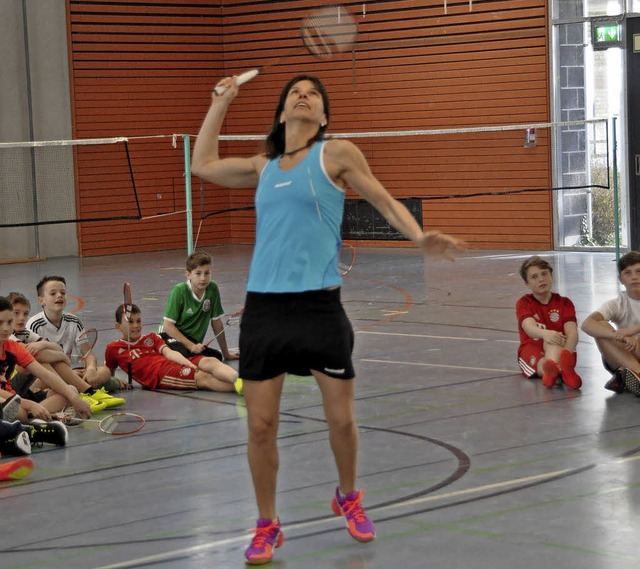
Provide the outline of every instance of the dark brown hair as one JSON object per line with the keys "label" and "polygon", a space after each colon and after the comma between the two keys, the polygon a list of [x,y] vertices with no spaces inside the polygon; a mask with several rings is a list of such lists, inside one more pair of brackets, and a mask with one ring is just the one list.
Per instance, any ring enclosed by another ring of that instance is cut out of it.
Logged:
{"label": "dark brown hair", "polygon": [[618,273],[621,274],[624,270],[630,266],[640,263],[640,252],[636,251],[630,251],[619,258],[617,263]]}
{"label": "dark brown hair", "polygon": [[201,266],[208,265],[212,265],[212,259],[211,255],[203,251],[195,251],[187,258],[186,265],[186,270],[190,272]]}
{"label": "dark brown hair", "polygon": [[37,293],[40,298],[42,295],[44,285],[49,282],[61,282],[66,285],[66,281],[64,277],[56,275],[49,276],[45,276],[40,280],[36,286]]}
{"label": "dark brown hair", "polygon": [[275,111],[272,128],[267,137],[266,144],[266,154],[269,159],[273,159],[285,153],[285,124],[280,122],[280,118],[283,111],[286,99],[292,87],[298,82],[306,80],[311,82],[320,93],[323,101],[324,113],[328,122],[323,126],[321,126],[315,135],[307,141],[307,146],[311,146],[315,142],[323,139],[328,126],[330,115],[330,104],[328,95],[326,90],[320,79],[312,75],[300,74],[289,81],[282,90],[278,104]]}
{"label": "dark brown hair", "polygon": [[525,283],[527,282],[527,272],[530,267],[537,267],[543,269],[547,269],[552,275],[553,271],[552,266],[545,260],[539,256],[533,256],[526,259],[522,264],[519,273]]}
{"label": "dark brown hair", "polygon": [[[123,316],[124,312],[124,305],[120,304],[116,310],[115,314],[115,318],[117,323],[122,323]],[[131,314],[141,314],[140,308],[135,304],[131,304]]]}

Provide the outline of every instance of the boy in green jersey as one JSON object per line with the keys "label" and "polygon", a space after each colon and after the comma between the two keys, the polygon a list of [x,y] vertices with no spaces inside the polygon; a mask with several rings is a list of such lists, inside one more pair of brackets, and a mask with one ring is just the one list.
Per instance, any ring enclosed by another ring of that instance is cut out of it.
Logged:
{"label": "boy in green jersey", "polygon": [[[169,347],[179,352],[187,358],[196,356],[215,357],[220,360],[239,360],[239,353],[229,351],[225,335],[223,322],[220,318],[224,313],[221,303],[219,289],[216,283],[211,280],[211,272],[212,258],[207,252],[195,251],[187,258],[186,267],[187,281],[177,284],[172,290],[168,298],[161,335]],[[210,323],[221,351],[204,345],[204,340]]]}

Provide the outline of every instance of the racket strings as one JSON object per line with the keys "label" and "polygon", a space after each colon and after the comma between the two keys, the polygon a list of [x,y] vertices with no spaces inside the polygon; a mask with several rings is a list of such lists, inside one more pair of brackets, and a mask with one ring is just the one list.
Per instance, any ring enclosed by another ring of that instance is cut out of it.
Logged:
{"label": "racket strings", "polygon": [[78,364],[83,361],[96,344],[98,336],[97,330],[93,328],[84,331],[80,334],[70,349],[67,354],[71,361],[72,365]]}
{"label": "racket strings", "polygon": [[227,326],[231,326],[239,324],[241,320],[242,316],[242,310],[238,313],[230,316],[226,321]]}
{"label": "racket strings", "polygon": [[127,321],[131,320],[131,315],[133,308],[132,296],[131,287],[128,282],[124,284],[123,291],[123,308]]}
{"label": "racket strings", "polygon": [[127,414],[115,414],[104,418],[100,421],[99,426],[102,431],[108,434],[129,434],[137,431],[141,429],[145,422],[144,418],[140,416]]}
{"label": "racket strings", "polygon": [[357,26],[353,17],[340,6],[328,6],[315,12],[303,20],[301,27],[301,37],[308,50],[320,59],[327,59],[338,53],[351,49],[357,36]]}

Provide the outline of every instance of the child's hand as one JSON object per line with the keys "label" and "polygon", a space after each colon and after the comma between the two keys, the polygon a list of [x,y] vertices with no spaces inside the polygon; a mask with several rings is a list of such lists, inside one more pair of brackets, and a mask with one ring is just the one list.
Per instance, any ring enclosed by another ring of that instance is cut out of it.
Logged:
{"label": "child's hand", "polygon": [[28,419],[39,419],[48,422],[52,420],[51,416],[48,410],[41,405],[32,401],[23,400],[23,404],[27,412]]}
{"label": "child's hand", "polygon": [[121,390],[133,390],[134,386],[129,384],[128,381],[126,381],[118,379],[119,385],[118,389]]}
{"label": "child's hand", "polygon": [[626,338],[634,336],[637,332],[637,328],[633,327],[628,327],[624,328],[621,328],[614,330],[614,334],[613,338],[618,341],[624,342]]}
{"label": "child's hand", "polygon": [[552,345],[557,345],[561,347],[565,345],[566,341],[566,337],[563,333],[549,330],[547,330],[544,337],[545,342]]}
{"label": "child's hand", "polygon": [[195,354],[199,354],[202,353],[205,349],[205,345],[201,343],[197,343],[193,345],[190,351]]}
{"label": "child's hand", "polygon": [[36,341],[38,342],[33,342],[25,344],[24,346],[30,354],[34,356],[46,347],[44,341]]}
{"label": "child's hand", "polygon": [[96,389],[100,387],[102,382],[101,377],[100,377],[96,368],[86,368],[83,377],[84,381]]}
{"label": "child's hand", "polygon": [[640,342],[636,336],[629,336],[622,339],[622,341],[626,350],[634,355],[640,348]]}
{"label": "child's hand", "polygon": [[89,419],[92,415],[90,405],[83,399],[78,394],[71,402],[77,417]]}

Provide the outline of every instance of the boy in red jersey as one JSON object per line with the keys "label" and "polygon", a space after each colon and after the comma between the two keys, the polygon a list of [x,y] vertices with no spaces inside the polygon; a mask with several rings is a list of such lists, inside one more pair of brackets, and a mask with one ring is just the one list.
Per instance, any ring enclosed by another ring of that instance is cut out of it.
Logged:
{"label": "boy in red jersey", "polygon": [[553,279],[553,269],[550,264],[539,256],[533,256],[523,262],[520,269],[520,274],[531,293],[523,296],[516,302],[516,312],[520,337],[520,345],[518,351],[518,364],[524,376],[528,378],[541,377],[543,385],[548,388],[554,387],[559,376],[564,384],[571,389],[580,389],[582,380],[575,370],[578,335],[575,308],[571,300],[552,291]]}
{"label": "boy in red jersey", "polygon": [[133,305],[129,322],[126,318],[121,304],[115,312],[116,328],[123,334],[122,338],[107,345],[105,355],[105,364],[113,374],[117,366],[126,371],[131,362],[133,379],[148,389],[171,389],[192,390],[199,389],[226,392],[236,391],[241,395],[242,385],[234,369],[215,358],[199,356],[187,358],[177,351],[171,349],[159,335],[154,332],[142,336],[142,325],[141,312],[138,306]]}

